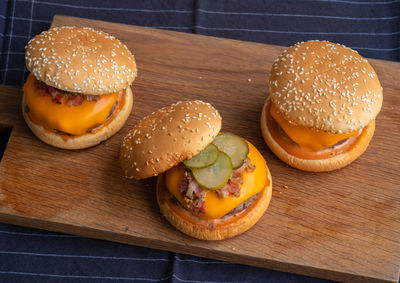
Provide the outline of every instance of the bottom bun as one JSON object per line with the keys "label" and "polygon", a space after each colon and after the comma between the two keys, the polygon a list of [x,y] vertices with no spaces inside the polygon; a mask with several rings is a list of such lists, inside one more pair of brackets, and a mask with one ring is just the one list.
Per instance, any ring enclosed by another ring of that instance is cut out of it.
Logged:
{"label": "bottom bun", "polygon": [[293,167],[301,170],[313,172],[325,172],[335,170],[344,167],[352,162],[365,152],[374,134],[375,126],[375,121],[373,121],[364,128],[360,136],[350,151],[340,154],[330,158],[322,159],[303,159],[290,154],[275,141],[270,132],[267,123],[267,108],[269,100],[268,98],[263,108],[260,122],[262,134],[266,143],[274,154],[283,161]]}
{"label": "bottom bun", "polygon": [[96,145],[109,138],[119,131],[125,123],[131,112],[133,104],[133,96],[131,88],[128,86],[125,92],[125,104],[110,122],[94,133],[89,133],[78,136],[67,136],[55,133],[46,129],[43,126],[33,123],[25,111],[25,93],[23,94],[22,105],[22,111],[24,119],[31,130],[40,140],[52,146],[64,149],[81,149],[90,147]]}
{"label": "bottom bun", "polygon": [[272,191],[272,186],[270,173],[267,167],[268,179],[268,183],[265,187],[259,194],[258,198],[248,207],[239,213],[223,218],[211,220],[205,220],[194,215],[183,207],[173,196],[168,190],[165,184],[164,178],[164,174],[159,175],[157,182],[157,199],[162,215],[176,228],[182,232],[192,237],[204,240],[220,240],[232,237],[240,234],[246,231],[258,222],[268,207],[271,199]]}

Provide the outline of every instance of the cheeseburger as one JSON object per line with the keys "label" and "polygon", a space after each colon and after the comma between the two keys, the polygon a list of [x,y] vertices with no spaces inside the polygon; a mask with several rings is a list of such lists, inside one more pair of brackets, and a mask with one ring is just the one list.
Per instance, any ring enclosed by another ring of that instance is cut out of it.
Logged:
{"label": "cheeseburger", "polygon": [[133,100],[130,85],[135,79],[137,72],[135,58],[124,44],[114,37],[104,32],[85,27],[69,27],[65,26],[50,29],[41,33],[28,42],[25,53],[26,65],[30,73],[23,88],[23,97],[22,106],[23,116],[28,126],[39,139],[53,146],[66,149],[79,149],[93,146],[110,137],[122,127],[131,112]]}
{"label": "cheeseburger", "polygon": [[230,133],[219,133],[221,126],[221,118],[217,110],[208,103],[200,101],[183,101],[161,109],[146,117],[137,124],[124,139],[120,153],[121,165],[127,178],[140,179],[158,175],[156,195],[161,212],[166,219],[179,230],[193,237],[206,240],[218,240],[228,238],[239,234],[247,230],[257,222],[268,207],[271,197],[272,189],[271,176],[265,161],[259,151],[249,142],[240,137]]}
{"label": "cheeseburger", "polygon": [[382,88],[374,70],[368,62],[355,51],[344,46],[324,41],[309,41],[296,44],[285,51],[275,60],[270,73],[270,95],[263,108],[261,119],[261,128],[263,136],[270,149],[282,160],[293,167],[308,171],[318,172],[335,170],[344,167],[359,157],[366,149],[374,133],[375,125],[375,119],[381,108],[382,102]]}

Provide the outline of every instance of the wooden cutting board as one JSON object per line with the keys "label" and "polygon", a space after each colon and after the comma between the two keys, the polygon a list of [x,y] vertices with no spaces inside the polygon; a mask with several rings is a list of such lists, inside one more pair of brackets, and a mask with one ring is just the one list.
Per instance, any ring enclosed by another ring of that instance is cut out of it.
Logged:
{"label": "wooden cutting board", "polygon": [[[99,146],[84,150],[70,151],[53,148],[36,139],[21,119],[21,89],[0,86],[0,136],[4,137],[11,132],[0,166],[0,221],[4,222],[165,250],[342,281],[361,281],[370,280],[394,282],[398,280],[400,267],[400,94],[400,63],[370,60],[380,79],[384,89],[384,102],[382,111],[378,117],[376,133],[366,153],[351,165],[341,170],[328,173],[307,173],[288,167],[271,153],[262,139],[259,126],[259,120],[263,103],[268,96],[268,76],[273,60],[285,48],[276,46],[245,42],[61,16],[55,16],[53,26],[68,25],[89,26],[103,30],[121,39],[136,56],[139,71],[137,80],[133,83],[134,101],[133,112],[123,129],[116,135]],[[206,242],[190,238],[176,230],[160,216],[154,192],[156,178],[138,181],[124,179],[118,161],[119,148],[122,139],[139,119],[159,108],[184,99],[201,99],[212,103],[220,112],[223,118],[222,129],[243,136],[256,145],[266,159],[273,177],[273,196],[269,209],[259,222],[245,234],[220,242]]]}

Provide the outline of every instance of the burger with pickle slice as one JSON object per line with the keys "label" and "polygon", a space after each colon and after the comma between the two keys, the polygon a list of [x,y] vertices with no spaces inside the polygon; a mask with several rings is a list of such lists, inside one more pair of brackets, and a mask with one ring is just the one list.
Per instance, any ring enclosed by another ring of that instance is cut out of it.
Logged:
{"label": "burger with pickle slice", "polygon": [[127,178],[142,179],[157,175],[157,200],[162,214],[171,224],[184,233],[193,237],[206,240],[220,240],[243,233],[255,224],[265,212],[270,202],[272,191],[272,180],[266,162],[258,150],[248,141],[232,133],[220,133],[221,125],[221,117],[217,110],[208,103],[196,100],[176,103],[157,111],[141,120],[124,139],[120,153],[121,165]]}

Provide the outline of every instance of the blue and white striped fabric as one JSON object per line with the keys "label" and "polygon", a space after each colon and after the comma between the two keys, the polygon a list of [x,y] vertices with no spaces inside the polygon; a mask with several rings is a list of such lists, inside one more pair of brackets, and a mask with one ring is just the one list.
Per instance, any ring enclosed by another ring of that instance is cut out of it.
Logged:
{"label": "blue and white striped fabric", "polygon": [[0,282],[130,282],[214,282],[238,283],[243,282],[326,282],[323,280],[236,264],[145,248],[120,244],[70,235],[61,234],[4,224],[0,224]]}
{"label": "blue and white striped fabric", "polygon": [[297,42],[312,39],[323,39],[343,44],[356,50],[366,57],[396,61],[400,61],[400,0],[375,1],[335,0],[254,0],[250,2],[245,0],[226,1],[204,0],[193,1],[165,0],[131,1],[116,0],[112,1],[55,0],[0,0],[0,83],[10,85],[21,86],[27,74],[24,65],[24,47],[28,40],[38,33],[48,28],[55,13],[157,28],[251,41],[289,46]]}
{"label": "blue and white striped fabric", "polygon": [[[227,1],[205,0],[147,0],[143,1],[105,0],[89,1],[75,0],[0,0],[0,84],[22,86],[27,74],[24,64],[24,47],[30,38],[49,27],[54,15],[61,14],[192,33],[289,46],[296,42],[312,39],[323,39],[340,43],[357,50],[365,57],[396,61],[400,61],[400,0],[281,0],[231,0]],[[323,280],[263,269],[156,250],[49,232],[4,224],[0,224],[0,282],[123,282],[127,281],[148,282],[323,282]]]}

